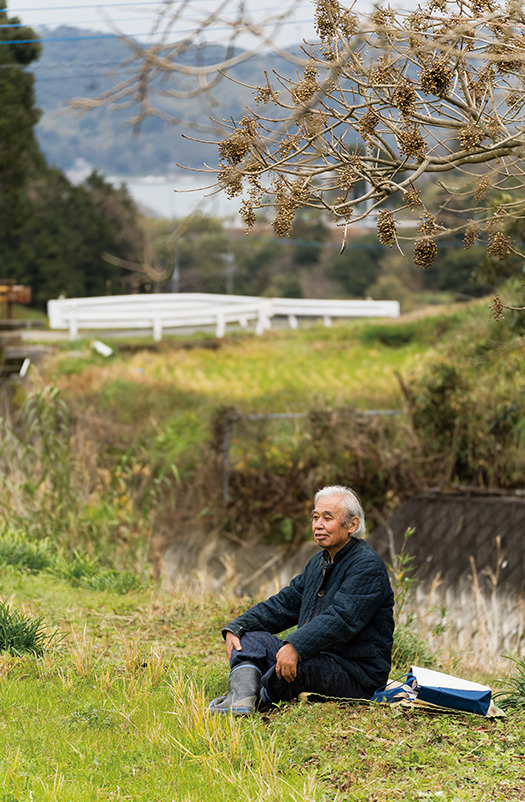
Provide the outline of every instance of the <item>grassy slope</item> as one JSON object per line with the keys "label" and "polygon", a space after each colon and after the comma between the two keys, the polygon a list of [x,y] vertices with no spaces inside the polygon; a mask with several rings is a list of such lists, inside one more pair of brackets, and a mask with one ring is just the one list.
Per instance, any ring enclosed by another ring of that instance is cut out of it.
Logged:
{"label": "grassy slope", "polygon": [[125,799],[141,802],[244,800],[345,800],[373,802],[427,799],[449,801],[523,800],[525,793],[523,755],[525,712],[497,721],[469,715],[436,715],[379,705],[286,705],[270,713],[243,720],[211,716],[204,711],[208,700],[225,689],[225,661],[218,629],[247,602],[222,596],[194,598],[147,589],[124,596],[75,589],[50,577],[21,575],[9,570],[2,574],[2,585],[19,609],[41,614],[66,634],[62,644],[42,659],[1,657],[0,662],[0,794],[4,802],[78,802]]}
{"label": "grassy slope", "polygon": [[[383,706],[292,705],[249,720],[212,719],[204,712],[207,700],[225,690],[226,666],[218,630],[248,601],[218,596],[198,598],[143,589],[124,596],[74,588],[49,576],[21,575],[9,568],[0,575],[3,599],[10,595],[16,608],[43,616],[66,635],[61,647],[40,660],[0,657],[0,801],[9,802],[130,799],[139,802],[230,800],[345,800],[375,802],[390,800],[522,800],[525,796],[523,757],[525,714],[516,712],[504,720],[490,721],[472,716],[437,716]],[[397,323],[397,348],[382,346],[380,326],[356,324],[269,334],[260,339],[229,336],[219,351],[166,347],[157,352],[124,353],[106,362],[86,348],[80,356],[62,353],[39,374],[39,383],[56,382],[79,410],[93,411],[121,430],[123,445],[150,435],[151,450],[175,457],[207,434],[209,416],[218,405],[232,404],[247,412],[305,411],[316,404],[354,404],[365,407],[397,407],[402,404],[393,370],[410,371],[446,333],[447,325],[439,319],[415,321],[416,341]],[[481,306],[466,315],[484,315]]]}

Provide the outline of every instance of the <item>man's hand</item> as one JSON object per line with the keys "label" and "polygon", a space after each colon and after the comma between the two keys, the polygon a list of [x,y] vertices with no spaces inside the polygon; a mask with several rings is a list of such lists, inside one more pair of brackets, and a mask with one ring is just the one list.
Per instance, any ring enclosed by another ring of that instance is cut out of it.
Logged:
{"label": "man's hand", "polygon": [[239,651],[243,650],[239,639],[233,632],[227,631],[225,638],[225,642],[226,652],[228,660],[230,660],[233,649]]}
{"label": "man's hand", "polygon": [[276,673],[278,678],[283,679],[290,684],[297,676],[297,666],[299,659],[299,655],[291,643],[285,643],[277,653]]}

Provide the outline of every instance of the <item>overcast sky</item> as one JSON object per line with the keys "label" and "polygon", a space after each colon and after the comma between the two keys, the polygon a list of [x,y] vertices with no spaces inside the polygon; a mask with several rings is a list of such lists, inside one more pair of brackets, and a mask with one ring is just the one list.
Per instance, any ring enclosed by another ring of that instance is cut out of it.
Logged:
{"label": "overcast sky", "polygon": [[[124,33],[138,37],[144,42],[155,40],[154,27],[158,14],[165,5],[157,0],[132,0],[128,3],[123,0],[94,0],[93,4],[82,0],[8,0],[8,13],[19,17],[23,23],[34,27],[68,25],[108,33],[113,32],[115,28]],[[309,0],[297,0],[295,12],[291,18],[279,26],[279,42],[282,46],[313,38],[313,3]],[[219,0],[190,0],[186,5],[185,11],[176,28],[178,34],[188,35],[211,10],[218,7]],[[252,8],[252,18],[256,23],[280,13],[294,0],[286,0],[280,3],[276,0],[248,0],[247,6]],[[227,24],[218,22],[213,28],[213,40],[218,41],[225,40],[229,33]],[[230,0],[230,10],[223,13],[231,20],[236,6],[235,0]],[[272,42],[277,38],[272,31]],[[182,4],[173,4],[173,9]]]}

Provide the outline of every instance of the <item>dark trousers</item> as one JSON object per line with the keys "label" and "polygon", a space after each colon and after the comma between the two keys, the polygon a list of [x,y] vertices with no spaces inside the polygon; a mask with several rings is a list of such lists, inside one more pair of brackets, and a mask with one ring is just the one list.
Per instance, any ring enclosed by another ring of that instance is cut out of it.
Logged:
{"label": "dark trousers", "polygon": [[289,683],[278,678],[275,670],[277,653],[284,643],[275,636],[264,631],[246,632],[241,638],[242,651],[233,650],[230,661],[231,670],[247,662],[255,665],[260,669],[262,676],[262,687],[268,702],[289,701],[303,692],[312,692],[320,695],[343,698],[363,698],[368,696],[360,686],[339,664],[332,656],[322,653],[298,663],[296,679]]}

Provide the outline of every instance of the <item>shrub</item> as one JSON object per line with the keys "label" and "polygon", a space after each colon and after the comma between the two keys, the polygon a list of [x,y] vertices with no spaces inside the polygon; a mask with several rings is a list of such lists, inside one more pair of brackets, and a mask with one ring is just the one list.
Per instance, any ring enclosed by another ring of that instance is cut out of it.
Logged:
{"label": "shrub", "polygon": [[364,345],[375,345],[380,344],[393,348],[399,348],[412,343],[423,343],[434,344],[440,342],[444,334],[457,328],[461,319],[457,313],[448,315],[436,315],[409,322],[371,323],[366,325],[360,333],[359,338]]}
{"label": "shrub", "polygon": [[11,530],[4,525],[0,530],[0,565],[13,566],[18,569],[36,573],[48,567],[52,563],[52,558],[49,540],[33,541],[21,530]]}
{"label": "shrub", "polygon": [[12,425],[0,417],[0,519],[9,521],[13,527],[27,533],[34,542],[48,538],[50,543],[69,552],[75,547],[107,557],[121,550],[129,560],[135,559],[145,540],[146,515],[167,481],[173,481],[173,472],[168,478],[153,476],[146,456],[143,464],[130,453],[110,453],[98,443],[99,434],[86,417],[72,416],[68,406],[55,387],[29,394],[19,409]]}
{"label": "shrub", "polygon": [[16,656],[31,654],[37,656],[41,656],[46,648],[50,646],[56,637],[56,633],[49,634],[45,628],[42,617],[36,618],[27,617],[12,608],[5,602],[0,602],[0,652],[8,652]]}
{"label": "shrub", "polygon": [[80,581],[82,586],[96,591],[110,591],[122,595],[137,589],[142,586],[137,576],[128,571],[119,571],[112,569],[108,569],[94,575],[86,577]]}
{"label": "shrub", "polygon": [[76,588],[81,585],[83,581],[94,576],[98,570],[98,560],[95,558],[91,558],[80,552],[75,551],[71,557],[66,557],[62,554],[49,569],[49,573],[56,577],[64,580]]}
{"label": "shrub", "polygon": [[428,642],[415,631],[412,627],[398,624],[395,629],[392,656],[392,671],[394,674],[407,673],[412,665],[417,665],[423,667],[430,667],[435,666],[436,659],[429,647]]}
{"label": "shrub", "polygon": [[379,343],[388,347],[395,348],[402,347],[413,341],[416,337],[417,333],[414,327],[406,324],[383,324],[385,325],[378,324],[376,325],[370,325],[363,329],[360,335],[360,341],[366,345],[373,345]]}
{"label": "shrub", "polygon": [[74,552],[72,558],[67,558],[63,555],[49,568],[49,572],[54,576],[67,582],[75,587],[82,587],[97,591],[110,591],[120,594],[125,594],[132,590],[139,588],[141,584],[137,576],[128,571],[120,571],[113,569],[105,569],[100,566],[97,558],[91,558],[81,552]]}
{"label": "shrub", "polygon": [[500,683],[503,688],[494,694],[495,699],[497,699],[498,706],[502,708],[518,708],[525,709],[525,657],[519,659],[508,657],[515,665],[515,670],[511,676]]}

